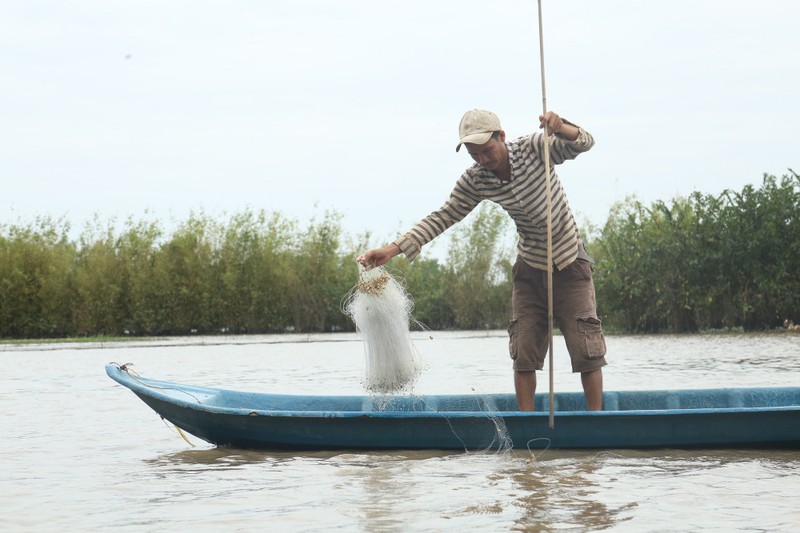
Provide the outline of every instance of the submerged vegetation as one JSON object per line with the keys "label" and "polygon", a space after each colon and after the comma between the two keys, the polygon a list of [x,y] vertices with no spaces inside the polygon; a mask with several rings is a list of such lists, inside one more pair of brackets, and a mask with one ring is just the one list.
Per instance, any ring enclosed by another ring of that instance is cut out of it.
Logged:
{"label": "submerged vegetation", "polygon": [[[0,338],[63,338],[67,337],[228,333],[352,331],[354,326],[341,309],[341,301],[358,279],[355,257],[373,243],[367,234],[354,239],[341,231],[341,215],[335,212],[303,225],[278,213],[244,211],[223,222],[202,214],[192,215],[168,236],[158,222],[128,219],[121,231],[97,219],[72,240],[68,222],[41,217],[30,224],[0,226]],[[740,328],[752,330],[780,328],[786,319],[800,322],[800,275],[795,263],[800,254],[800,176],[793,171],[781,178],[765,175],[761,186],[713,195],[698,194],[646,206],[633,197],[614,207],[605,225],[584,236],[593,257],[600,314],[607,325],[621,332],[672,332]],[[514,257],[509,220],[498,207],[485,202],[468,220],[450,230],[450,243],[444,262],[422,256],[411,264],[401,257],[391,262],[389,270],[404,280],[415,301],[414,317],[432,329],[505,328],[510,317],[511,268]]]}

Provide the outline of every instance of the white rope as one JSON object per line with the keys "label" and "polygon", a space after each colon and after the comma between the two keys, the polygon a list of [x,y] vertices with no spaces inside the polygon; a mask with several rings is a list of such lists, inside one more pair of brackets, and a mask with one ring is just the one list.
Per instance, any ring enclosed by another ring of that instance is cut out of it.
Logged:
{"label": "white rope", "polygon": [[361,271],[358,283],[345,298],[343,306],[344,312],[353,319],[357,330],[365,344],[366,360],[366,370],[364,384],[366,390],[377,393],[390,393],[411,390],[421,371],[421,367],[418,355],[411,340],[409,329],[413,301],[403,286],[382,267]]}

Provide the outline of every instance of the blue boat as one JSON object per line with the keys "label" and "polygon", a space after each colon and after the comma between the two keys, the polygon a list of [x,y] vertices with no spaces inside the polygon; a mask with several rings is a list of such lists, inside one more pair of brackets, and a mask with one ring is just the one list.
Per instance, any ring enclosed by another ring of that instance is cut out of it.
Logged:
{"label": "blue boat", "polygon": [[512,447],[516,449],[571,448],[773,448],[800,449],[800,387],[764,388],[734,388],[604,392],[604,411],[587,412],[583,393],[554,393],[554,428],[549,427],[549,394],[536,394],[534,413],[519,413],[514,394],[395,396],[332,396],[267,394],[201,387],[140,377],[125,365],[107,364],[106,373],[114,380],[128,388],[167,421],[201,439],[221,447],[282,450],[429,449],[478,450]]}

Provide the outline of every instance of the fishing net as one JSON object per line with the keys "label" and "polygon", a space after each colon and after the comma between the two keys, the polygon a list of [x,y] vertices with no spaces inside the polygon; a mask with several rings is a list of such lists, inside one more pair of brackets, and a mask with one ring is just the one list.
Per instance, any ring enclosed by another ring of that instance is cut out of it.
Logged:
{"label": "fishing net", "polygon": [[358,283],[343,300],[343,311],[354,320],[357,331],[365,343],[366,361],[366,371],[364,385],[367,390],[376,393],[391,393],[410,390],[421,372],[421,366],[418,355],[412,343],[409,330],[413,301],[403,286],[381,266],[367,270],[361,269]]}

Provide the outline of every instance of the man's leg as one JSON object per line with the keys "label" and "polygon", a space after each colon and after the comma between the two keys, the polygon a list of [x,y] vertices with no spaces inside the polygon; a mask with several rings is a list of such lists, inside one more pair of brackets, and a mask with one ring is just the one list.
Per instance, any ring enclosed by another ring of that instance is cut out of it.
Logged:
{"label": "man's leg", "polygon": [[554,274],[554,310],[555,318],[564,337],[571,359],[573,372],[580,372],[588,410],[602,410],[603,379],[601,367],[606,364],[605,356],[606,348],[601,323],[596,313],[595,294],[590,264],[586,261],[578,259],[566,268]]}
{"label": "man's leg", "polygon": [[581,373],[581,379],[589,411],[598,411],[602,409],[602,402],[603,384],[602,369],[599,368],[595,370]]}
{"label": "man's leg", "polygon": [[535,371],[514,371],[514,382],[517,401],[520,411],[534,411],[534,397],[536,386],[536,376]]}
{"label": "man's leg", "polygon": [[518,258],[512,270],[513,287],[512,296],[512,306],[513,320],[509,327],[511,357],[514,362],[514,384],[519,411],[533,411],[536,386],[536,369],[541,369],[547,353],[547,343],[546,272],[529,267],[522,259]]}

